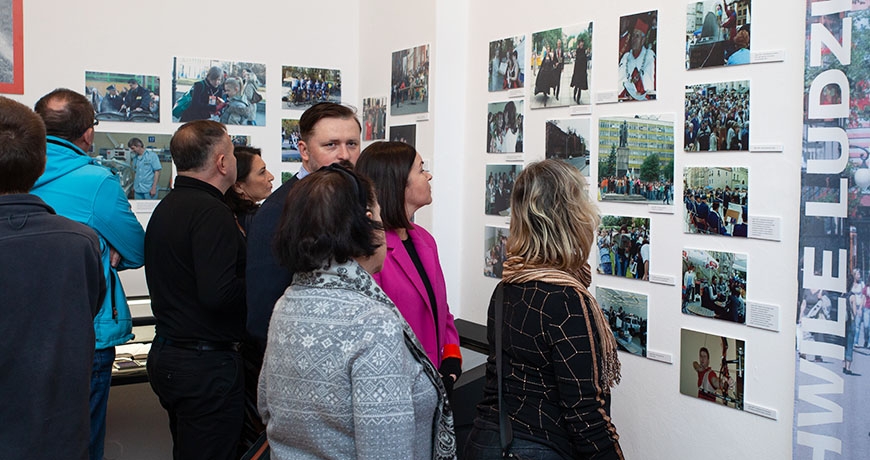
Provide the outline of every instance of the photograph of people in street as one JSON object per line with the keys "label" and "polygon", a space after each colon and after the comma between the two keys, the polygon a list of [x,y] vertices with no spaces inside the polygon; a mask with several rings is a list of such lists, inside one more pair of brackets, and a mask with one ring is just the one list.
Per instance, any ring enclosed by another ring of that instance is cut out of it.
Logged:
{"label": "photograph of people in street", "polygon": [[266,93],[266,66],[258,63],[225,61],[203,58],[190,58],[176,57],[173,61],[172,87],[173,91],[173,121],[183,123],[194,120],[207,119],[230,125],[243,125],[266,126]]}
{"label": "photograph of people in street", "polygon": [[416,147],[416,124],[407,125],[389,126],[389,137],[390,141],[394,141],[403,142],[413,147]]}
{"label": "photograph of people in street", "polygon": [[386,136],[386,111],[387,97],[382,97],[377,98],[373,97],[363,99],[363,141],[384,140]]}
{"label": "photograph of people in street", "polygon": [[683,277],[682,300],[682,312],[686,314],[719,319],[744,324],[746,319],[747,254],[697,249],[682,249],[682,273]]}
{"label": "photograph of people in street", "polygon": [[650,219],[641,217],[602,215],[596,238],[599,257],[597,270],[599,274],[645,280],[649,280],[650,264]]}
{"label": "photograph of people in street", "polygon": [[681,328],[680,361],[680,392],[685,395],[740,410],[744,409],[744,386],[746,378],[746,350],[744,341],[735,338],[710,334]]}
{"label": "photograph of people in street", "polygon": [[749,221],[748,204],[749,169],[741,167],[686,167],[684,171],[684,204],[686,212],[684,222],[684,232],[713,235],[740,237],[747,238]]}
{"label": "photograph of people in street", "polygon": [[552,29],[532,34],[532,56],[531,63],[534,88],[529,106],[533,109],[574,105],[590,105],[590,77],[592,70],[592,36],[593,26],[592,22],[584,22],[577,25]]}
{"label": "photograph of people in street", "polygon": [[750,64],[750,20],[751,0],[706,0],[687,4],[686,39],[686,69],[693,69],[731,65]]}
{"label": "photograph of people in street", "polygon": [[172,170],[172,161],[169,148],[171,134],[140,133],[109,133],[100,131],[94,133],[93,149],[92,153],[96,162],[117,176],[128,198],[132,200],[160,200],[171,190]]}
{"label": "photograph of people in street", "polygon": [[599,200],[648,204],[671,204],[673,200],[674,156],[674,130],[673,115],[667,115],[599,118],[599,141],[598,170]]}
{"label": "photograph of people in street", "polygon": [[281,134],[282,138],[281,151],[281,162],[301,162],[302,160],[298,148],[298,143],[300,139],[299,119],[281,119]]}
{"label": "photograph of people in street", "polygon": [[429,78],[429,44],[398,51],[392,53],[391,70],[391,116],[428,112],[429,96],[428,82]]}
{"label": "photograph of people in street", "polygon": [[91,102],[96,113],[95,118],[100,121],[126,121],[159,123],[160,119],[160,80],[158,76],[139,75],[118,73],[85,71],[85,94]]}
{"label": "photograph of people in street", "polygon": [[509,230],[507,227],[503,227],[485,226],[484,239],[484,246],[485,250],[484,257],[484,276],[494,278],[501,279],[503,274],[503,265],[506,258],[506,246]]}
{"label": "photograph of people in street", "polygon": [[545,158],[558,158],[578,168],[584,176],[589,176],[590,152],[588,141],[589,139],[591,122],[589,118],[574,118],[570,119],[547,120],[545,127]]}
{"label": "photograph of people in street", "polygon": [[485,215],[510,216],[510,198],[515,180],[524,167],[520,164],[488,164],[486,167],[486,192]]}
{"label": "photograph of people in street", "polygon": [[323,102],[341,103],[341,70],[291,66],[282,66],[282,85],[281,100],[283,109],[305,110],[316,103]]}
{"label": "photograph of people in street", "polygon": [[489,66],[488,70],[489,78],[489,92],[493,92],[519,88],[523,88],[525,79],[525,35],[495,40],[489,43]]}
{"label": "photograph of people in street", "polygon": [[487,126],[487,153],[516,153],[523,152],[523,122],[524,116],[522,99],[503,102],[488,103]]}
{"label": "photograph of people in street", "polygon": [[620,350],[639,356],[646,357],[647,349],[648,295],[596,286],[595,297],[607,317],[612,331]]}
{"label": "photograph of people in street", "polygon": [[657,10],[620,17],[617,85],[618,97],[620,101],[633,101],[652,100],[656,99]]}
{"label": "photograph of people in street", "polygon": [[707,152],[727,150],[742,151],[749,151],[750,109],[750,84],[748,80],[688,85],[685,91],[684,151]]}

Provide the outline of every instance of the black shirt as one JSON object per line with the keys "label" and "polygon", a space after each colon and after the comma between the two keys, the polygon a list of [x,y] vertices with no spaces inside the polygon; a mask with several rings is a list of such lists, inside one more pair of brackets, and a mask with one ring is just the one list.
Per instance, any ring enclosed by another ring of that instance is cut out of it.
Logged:
{"label": "black shirt", "polygon": [[174,188],[155,208],[148,225],[145,237],[145,270],[158,335],[169,340],[190,341],[236,342],[242,340],[245,328],[245,242],[235,223],[234,215],[223,201],[222,193],[211,185],[190,177],[178,176]]}

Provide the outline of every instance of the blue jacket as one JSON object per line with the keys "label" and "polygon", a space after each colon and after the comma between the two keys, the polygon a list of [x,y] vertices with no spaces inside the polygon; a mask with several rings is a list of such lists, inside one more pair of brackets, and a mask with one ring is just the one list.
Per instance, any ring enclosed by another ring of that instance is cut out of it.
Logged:
{"label": "blue jacket", "polygon": [[96,349],[109,348],[126,342],[133,338],[130,310],[116,270],[110,266],[110,247],[115,249],[122,257],[117,270],[140,268],[144,263],[144,230],[134,214],[117,178],[106,169],[98,165],[84,152],[72,143],[54,136],[48,136],[46,170],[36,183],[31,192],[41,198],[60,215],[93,228],[99,237],[102,262],[106,283],[107,294],[94,320]]}

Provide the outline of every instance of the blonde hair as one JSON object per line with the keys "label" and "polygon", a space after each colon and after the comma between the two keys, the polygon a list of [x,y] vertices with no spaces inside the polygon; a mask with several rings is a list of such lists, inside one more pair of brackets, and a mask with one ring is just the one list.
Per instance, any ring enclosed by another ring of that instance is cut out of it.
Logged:
{"label": "blonde hair", "polygon": [[511,225],[506,249],[509,255],[521,258],[526,266],[554,268],[576,274],[587,262],[600,218],[597,207],[588,196],[586,181],[578,169],[560,160],[549,159],[527,165],[516,179],[511,198]]}

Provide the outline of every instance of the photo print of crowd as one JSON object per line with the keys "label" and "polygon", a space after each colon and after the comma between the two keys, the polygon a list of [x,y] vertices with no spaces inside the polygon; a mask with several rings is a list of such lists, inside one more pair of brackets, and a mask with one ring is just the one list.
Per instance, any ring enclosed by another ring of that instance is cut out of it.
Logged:
{"label": "photo print of crowd", "polygon": [[617,87],[619,101],[639,101],[656,99],[657,10],[620,17],[619,37]]}
{"label": "photo print of crowd", "polygon": [[694,85],[686,86],[685,95],[684,150],[702,152],[727,150],[742,151],[749,151],[750,109],[750,84],[748,80]]}
{"label": "photo print of crowd", "polygon": [[608,319],[613,334],[616,339],[619,349],[645,358],[647,354],[647,346],[648,296],[642,294],[596,286],[595,297]]}
{"label": "photo print of crowd", "polygon": [[[96,163],[106,168],[117,177],[128,199],[161,199],[170,191],[172,184],[172,161],[169,148],[171,134],[137,133],[110,133],[99,131],[94,133],[93,152]],[[152,189],[155,193],[151,194]]]}
{"label": "photo print of crowd", "polygon": [[725,320],[743,324],[746,318],[747,254],[695,249],[682,249],[682,273],[683,277],[682,300],[682,313]]}
{"label": "photo print of crowd", "polygon": [[126,121],[159,123],[160,119],[159,103],[160,85],[160,77],[154,76],[85,71],[85,94],[91,102],[96,113],[95,118],[100,121]]}
{"label": "photo print of crowd", "polygon": [[386,139],[386,111],[387,97],[376,98],[372,97],[363,99],[363,141],[382,140]]}
{"label": "photo print of crowd", "polygon": [[484,276],[494,278],[501,279],[503,274],[503,265],[506,258],[506,245],[509,232],[508,228],[500,227],[486,226],[484,234],[484,246],[485,250],[484,257]]}
{"label": "photo print of crowd", "polygon": [[747,64],[750,63],[750,19],[751,0],[728,1],[724,0],[705,0],[697,2],[687,4],[686,39],[686,68],[690,69]]}
{"label": "photo print of crowd", "polygon": [[224,61],[204,58],[188,58],[176,57],[173,61],[172,92],[173,96],[172,121],[184,123],[195,120],[208,119],[230,125],[244,125],[265,126],[266,92],[265,65],[256,63]]}
{"label": "photo print of crowd", "polygon": [[602,215],[596,240],[599,257],[597,270],[599,274],[645,280],[649,280],[651,243],[650,236],[650,219],[641,217]]}
{"label": "photo print of crowd", "polygon": [[288,109],[305,110],[316,103],[323,102],[341,103],[341,70],[290,66],[282,66],[282,109]]}
{"label": "photo print of crowd", "polygon": [[504,165],[488,164],[486,167],[486,192],[485,215],[510,216],[510,198],[514,183],[516,178],[523,169],[523,165]]}
{"label": "photo print of crowd", "polygon": [[301,162],[302,160],[299,152],[298,145],[300,138],[299,119],[281,119],[281,134],[282,138],[281,149],[281,162]]}
{"label": "photo print of crowd", "polygon": [[523,152],[523,101],[521,99],[504,102],[489,103],[487,118],[487,153],[518,153]]}
{"label": "photo print of crowd", "polygon": [[391,116],[428,112],[429,92],[428,86],[429,76],[429,44],[398,51],[392,53],[391,70]]}
{"label": "photo print of crowd", "polygon": [[743,237],[748,237],[748,200],[749,196],[748,185],[749,168],[731,167],[687,167],[684,171],[684,203],[686,210],[686,217],[684,221],[684,232],[713,235]]}
{"label": "photo print of crowd", "polygon": [[635,116],[634,118],[620,117],[599,119],[599,147],[598,164],[599,200],[638,203],[656,203],[669,204],[673,202],[674,157],[674,126],[671,115],[645,117]]}
{"label": "photo print of crowd", "polygon": [[584,24],[547,30],[532,34],[532,44],[533,50],[531,62],[534,88],[530,103],[531,109],[577,105],[590,105],[589,83],[591,72],[593,23],[589,22]]}
{"label": "photo print of crowd", "polygon": [[744,340],[685,329],[681,329],[680,358],[680,392],[685,395],[739,410],[744,409],[744,390],[746,378],[746,349]]}
{"label": "photo print of crowd", "polygon": [[525,61],[525,35],[489,42],[489,66],[488,71],[489,79],[488,91],[493,92],[524,87],[525,73],[524,67]]}
{"label": "photo print of crowd", "polygon": [[574,119],[547,120],[545,127],[545,157],[560,159],[578,168],[584,176],[589,176],[590,151],[588,143],[591,121],[587,118]]}

